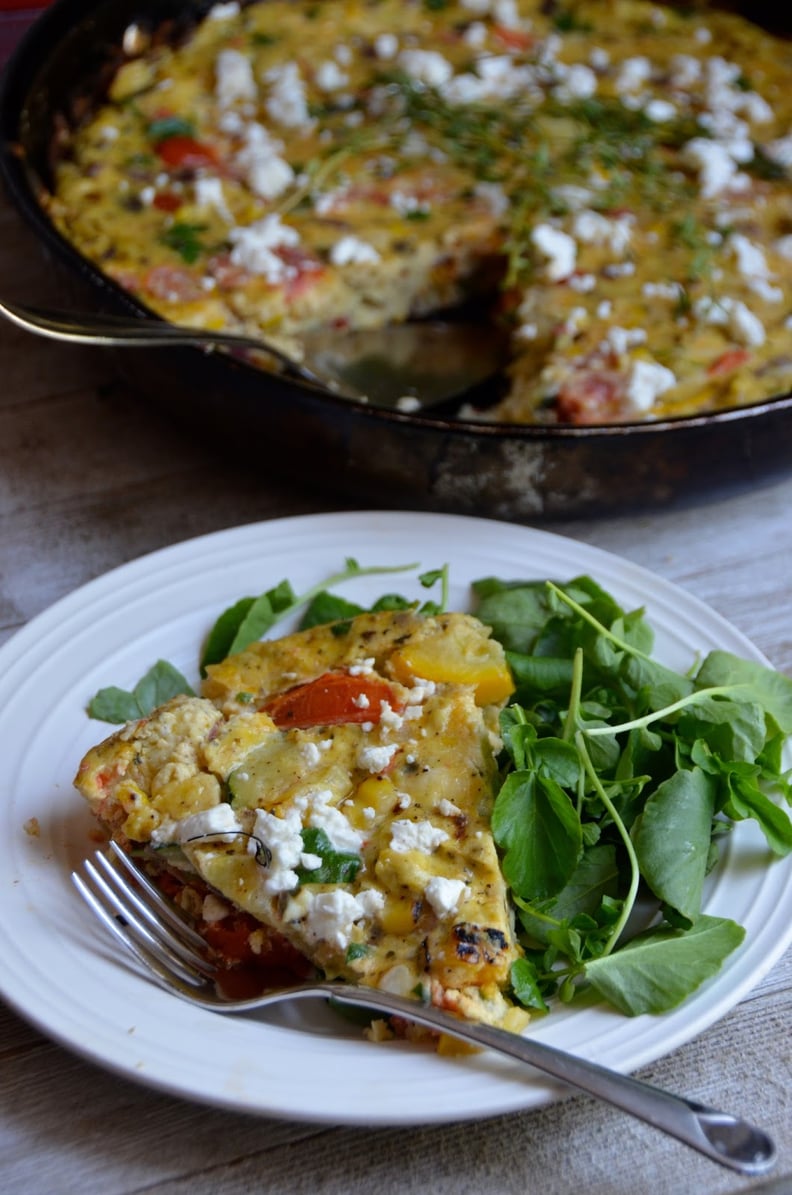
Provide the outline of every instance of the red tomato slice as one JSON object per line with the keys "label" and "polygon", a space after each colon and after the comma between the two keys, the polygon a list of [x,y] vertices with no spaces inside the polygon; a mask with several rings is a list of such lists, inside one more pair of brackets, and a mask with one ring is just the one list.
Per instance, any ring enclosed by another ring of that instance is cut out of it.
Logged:
{"label": "red tomato slice", "polygon": [[501,43],[510,48],[518,50],[527,50],[535,43],[535,37],[527,32],[503,26],[496,26],[493,30],[493,34]]}
{"label": "red tomato slice", "polygon": [[556,399],[557,416],[561,422],[584,426],[602,424],[619,417],[623,397],[624,381],[623,375],[607,370],[580,370],[565,381]]}
{"label": "red tomato slice", "polygon": [[163,265],[152,267],[143,280],[143,287],[147,292],[160,299],[171,302],[193,302],[205,294],[201,286],[199,278],[185,267]]}
{"label": "red tomato slice", "polygon": [[176,135],[164,139],[157,144],[157,152],[161,159],[169,166],[193,170],[202,167],[216,167],[219,162],[218,156],[212,147],[191,137],[183,135]]}
{"label": "red tomato slice", "polygon": [[183,199],[179,196],[171,192],[158,192],[154,197],[153,201],[153,206],[159,210],[170,212],[175,212],[183,203]]}
{"label": "red tomato slice", "polygon": [[715,361],[711,363],[707,370],[709,376],[720,376],[730,372],[738,368],[749,360],[751,354],[747,349],[741,348],[735,348],[726,351],[719,357]]}
{"label": "red tomato slice", "polygon": [[404,708],[391,685],[378,678],[364,675],[354,676],[347,673],[333,672],[279,694],[269,700],[261,707],[280,728],[306,729],[310,727],[348,723],[379,722],[381,715],[381,703],[386,702],[398,713]]}

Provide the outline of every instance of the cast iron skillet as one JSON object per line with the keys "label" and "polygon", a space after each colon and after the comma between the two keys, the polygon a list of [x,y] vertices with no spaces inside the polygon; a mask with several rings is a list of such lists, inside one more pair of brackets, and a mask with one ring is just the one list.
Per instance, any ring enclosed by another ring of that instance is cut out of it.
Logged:
{"label": "cast iron skillet", "polygon": [[[516,427],[380,411],[345,402],[298,382],[266,375],[244,363],[192,349],[116,351],[116,369],[148,402],[209,437],[214,445],[267,476],[279,471],[377,505],[452,511],[519,521],[621,513],[697,499],[773,476],[792,466],[792,394],[737,410],[664,422],[596,427]],[[63,121],[79,118],[79,104],[99,90],[117,56],[124,30],[133,22],[153,28],[170,19],[177,35],[211,6],[204,0],[59,0],[33,26],[7,66],[0,88],[0,171],[12,202],[34,230],[45,253],[64,271],[73,289],[75,306],[138,314],[147,310],[75,251],[53,227],[36,198],[49,185],[52,146]],[[774,4],[757,0],[743,7],[765,24],[785,19]]]}

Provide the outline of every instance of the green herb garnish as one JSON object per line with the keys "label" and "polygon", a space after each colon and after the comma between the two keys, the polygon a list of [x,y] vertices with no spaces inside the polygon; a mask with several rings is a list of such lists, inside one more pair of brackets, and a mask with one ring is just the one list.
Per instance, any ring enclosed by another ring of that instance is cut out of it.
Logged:
{"label": "green herb garnish", "polygon": [[193,137],[195,133],[194,123],[185,118],[177,116],[168,116],[152,121],[147,128],[148,139],[156,143],[177,136]]}
{"label": "green herb garnish", "polygon": [[353,883],[362,864],[361,856],[353,853],[335,850],[324,829],[313,827],[302,830],[302,837],[305,853],[317,856],[322,861],[318,868],[297,867],[296,871],[300,884],[346,884]]}
{"label": "green herb garnish", "polygon": [[161,242],[178,253],[186,263],[193,264],[205,249],[199,234],[206,230],[207,225],[182,222],[176,222],[163,232],[160,238]]}

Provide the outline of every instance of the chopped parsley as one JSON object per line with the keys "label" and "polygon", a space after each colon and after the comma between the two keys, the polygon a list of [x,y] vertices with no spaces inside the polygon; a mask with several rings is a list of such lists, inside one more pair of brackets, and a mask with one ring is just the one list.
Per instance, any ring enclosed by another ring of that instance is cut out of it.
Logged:
{"label": "chopped parsley", "polygon": [[181,258],[188,264],[193,264],[204,251],[205,247],[199,235],[206,230],[207,225],[185,222],[176,222],[164,231],[161,235],[161,242],[178,253]]}

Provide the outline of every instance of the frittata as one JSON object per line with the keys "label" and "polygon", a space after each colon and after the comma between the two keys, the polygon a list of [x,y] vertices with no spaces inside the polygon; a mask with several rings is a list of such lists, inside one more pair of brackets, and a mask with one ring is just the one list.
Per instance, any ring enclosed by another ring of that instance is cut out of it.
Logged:
{"label": "frittata", "polygon": [[508,1000],[511,964],[520,956],[490,823],[495,775],[496,713],[514,689],[502,649],[478,620],[463,614],[422,615],[408,610],[378,612],[261,642],[209,669],[201,696],[177,696],[148,717],[129,724],[85,755],[74,783],[117,842],[143,859],[168,892],[189,897],[189,909],[221,954],[242,925],[244,941],[230,964],[247,963],[255,953],[283,968],[308,962],[322,973],[424,998],[472,1019],[519,1027],[527,1017]]}
{"label": "frittata", "polygon": [[791,44],[732,14],[628,0],[264,0],[216,4],[181,45],[128,30],[126,56],[104,99],[62,145],[50,211],[62,233],[107,273],[160,314],[180,324],[258,332],[299,355],[301,334],[313,329],[379,326],[448,308],[477,295],[481,308],[512,327],[507,394],[492,409],[462,411],[466,417],[521,423],[607,424],[671,417],[751,403],[792,390],[792,98]]}

